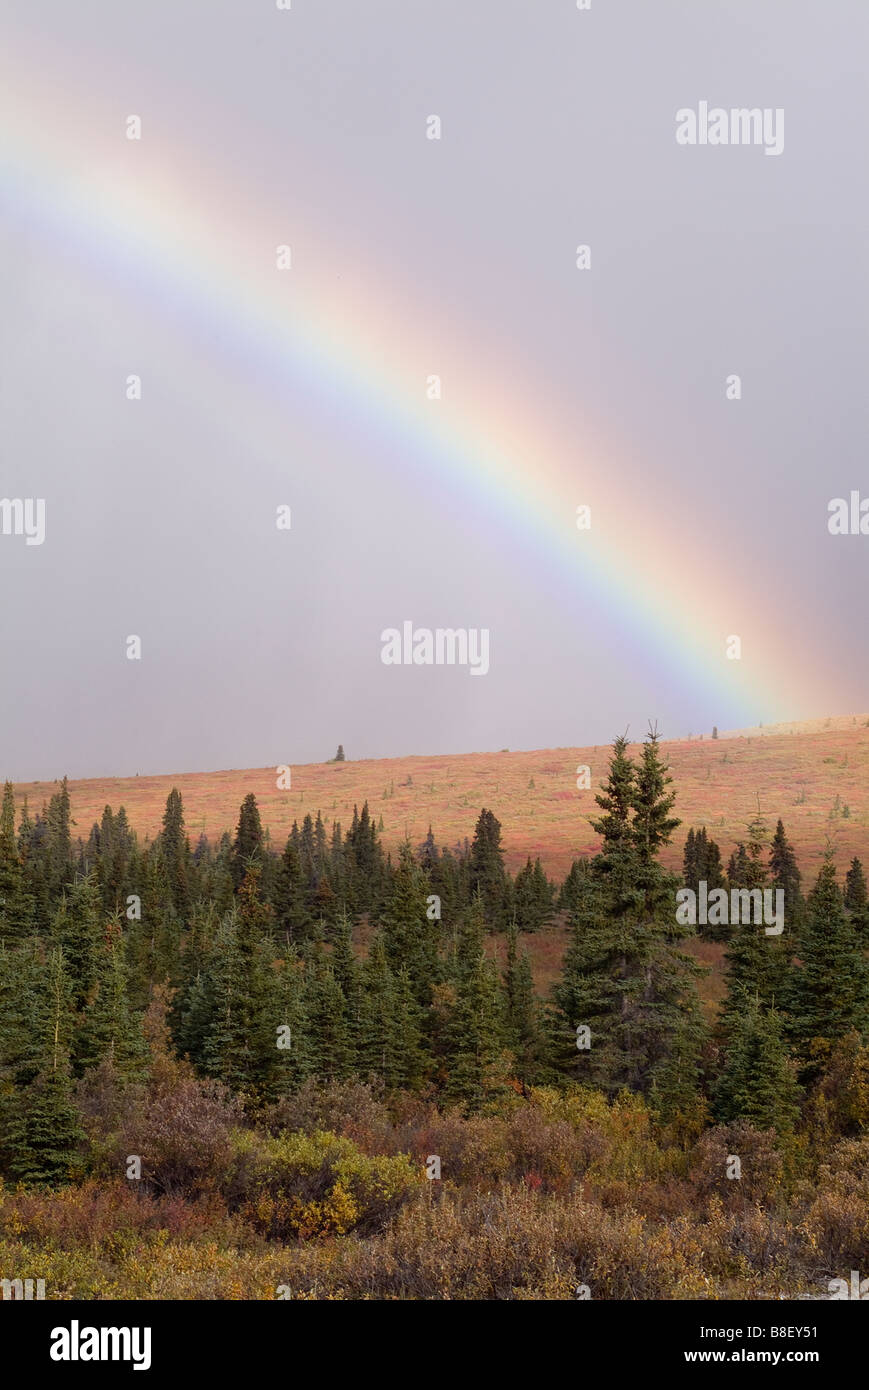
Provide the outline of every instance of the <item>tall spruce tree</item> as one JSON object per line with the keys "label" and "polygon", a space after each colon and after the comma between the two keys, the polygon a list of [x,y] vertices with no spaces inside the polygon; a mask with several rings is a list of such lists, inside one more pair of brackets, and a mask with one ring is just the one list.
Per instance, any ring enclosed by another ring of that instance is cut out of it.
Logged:
{"label": "tall spruce tree", "polygon": [[765,1010],[751,1003],[735,1022],[722,1071],[715,1090],[714,1108],[717,1121],[727,1124],[743,1120],[762,1130],[774,1128],[782,1139],[791,1137],[798,1115],[799,1090],[785,1041],[783,1017],[774,1010]]}
{"label": "tall spruce tree", "polygon": [[94,983],[76,1030],[74,1052],[75,1069],[78,1073],[107,1059],[120,1078],[133,1079],[143,1074],[147,1064],[148,1052],[141,1026],[141,1019],[130,1007],[128,974],[122,937],[119,928],[115,927],[107,931],[102,947],[97,952]]}
{"label": "tall spruce tree", "polygon": [[519,951],[517,927],[512,922],[507,931],[506,963],[503,979],[505,999],[505,1042],[514,1055],[513,1070],[517,1078],[525,1084],[540,1084],[549,1079],[549,1061],[545,1020],[535,993],[530,961],[526,950]]}
{"label": "tall spruce tree", "polygon": [[33,997],[34,1008],[31,1023],[31,1043],[22,1078],[25,1083],[16,1092],[8,1119],[6,1138],[10,1153],[9,1173],[12,1178],[26,1183],[53,1186],[67,1181],[78,1160],[83,1141],[79,1117],[74,1101],[70,1055],[74,1026],[73,994],[62,948],[56,945],[51,947],[41,969],[39,982]]}
{"label": "tall spruce tree", "polygon": [[336,977],[332,961],[324,953],[322,942],[316,942],[307,959],[305,1003],[307,1033],[314,1074],[325,1082],[339,1082],[348,1079],[354,1070],[357,1058],[354,1054],[354,1039],[348,1015],[347,1001]]}
{"label": "tall spruce tree", "polygon": [[15,833],[15,804],[12,783],[7,781],[4,786],[2,805],[0,809],[0,938],[10,942],[20,941],[32,931],[34,924],[35,903],[33,897],[26,890],[25,877]]}
{"label": "tall spruce tree", "polygon": [[440,934],[440,922],[428,916],[427,901],[430,884],[414,856],[410,843],[406,842],[400,846],[398,866],[393,876],[390,902],[384,917],[383,934],[385,951],[394,976],[403,968],[407,971],[414,997],[421,1008],[427,1008],[431,1002],[433,988],[440,976],[438,950]]}
{"label": "tall spruce tree", "polygon": [[[730,877],[730,935],[725,958],[726,993],[720,1012],[720,1028],[726,1036],[732,1035],[736,1023],[753,1006],[760,1009],[781,1008],[785,989],[791,938],[768,933],[762,918],[763,891],[768,887],[768,871],[766,859],[766,830],[760,811],[748,825],[748,846],[739,870],[739,882]],[[739,907],[740,922],[733,923],[733,904]],[[734,898],[735,887],[754,896]]]}
{"label": "tall spruce tree", "polygon": [[553,910],[553,889],[543,870],[539,856],[533,864],[529,855],[525,865],[516,876],[513,901],[515,923],[519,931],[535,932],[546,926],[551,919]]}
{"label": "tall spruce tree", "polygon": [[869,1029],[869,976],[862,944],[845,909],[841,891],[837,885],[833,858],[828,854],[808,901],[806,922],[800,939],[799,958],[791,970],[787,991],[787,1031],[795,1052],[808,1069],[822,1065],[845,1035],[853,1029],[865,1038]]}
{"label": "tall spruce tree", "polygon": [[846,874],[844,903],[856,932],[864,943],[869,939],[869,898],[867,898],[867,885],[860,860],[854,857]]}
{"label": "tall spruce tree", "polygon": [[683,853],[682,875],[685,887],[697,892],[702,875],[698,861],[695,831],[692,826],[688,832]]}
{"label": "tall spruce tree", "polygon": [[345,855],[348,872],[348,895],[355,911],[361,913],[374,911],[380,906],[383,894],[384,878],[383,851],[377,838],[377,832],[366,801],[360,814],[354,804],[353,820],[345,839]]}
{"label": "tall spruce tree", "polygon": [[225,916],[208,959],[201,986],[192,993],[191,1007],[196,1009],[195,1024],[202,1034],[201,1056],[204,1071],[257,1104],[273,1097],[276,1074],[282,1073],[284,1063],[278,1045],[278,1029],[284,1021],[276,1016],[274,955],[269,933],[272,912],[259,893],[259,868],[252,859],[241,885],[236,906]]}
{"label": "tall spruce tree", "polygon": [[291,836],[287,841],[275,876],[272,900],[276,932],[287,944],[300,943],[306,940],[310,932],[311,918],[305,899],[305,889],[300,854]]}
{"label": "tall spruce tree", "polygon": [[45,857],[49,895],[51,906],[56,906],[64,890],[72,881],[74,870],[71,836],[72,816],[67,776],[63,777],[59,791],[50,798],[45,824],[46,830]]}
{"label": "tall spruce tree", "polygon": [[557,899],[557,907],[559,911],[573,912],[579,905],[583,894],[588,887],[590,881],[589,864],[588,859],[577,859],[572,862],[571,867],[560,888]]}
{"label": "tall spruce tree", "polygon": [[854,857],[846,874],[845,882],[844,903],[847,910],[853,914],[865,908],[867,903],[867,885],[861,862],[858,858]]}
{"label": "tall spruce tree", "polygon": [[796,936],[802,921],[804,905],[801,890],[801,875],[797,865],[795,852],[785,833],[782,820],[778,819],[770,850],[769,864],[771,881],[774,889],[783,891],[785,922],[788,932]]}
{"label": "tall spruce tree", "polygon": [[503,851],[501,843],[501,825],[491,810],[483,808],[478,818],[470,851],[470,893],[481,898],[486,926],[491,930],[501,930],[506,923],[506,910],[508,898],[507,878],[503,860]]}
{"label": "tall spruce tree", "polygon": [[496,968],[486,957],[484,949],[484,911],[482,895],[477,894],[457,934],[450,972],[455,1001],[447,1029],[447,1071],[446,1094],[450,1101],[461,1103],[468,1111],[476,1111],[505,1090],[509,1063],[505,1048],[506,1043],[502,1002]]}
{"label": "tall spruce tree", "polygon": [[52,936],[54,943],[62,948],[65,968],[69,976],[75,1008],[80,1008],[90,994],[96,979],[99,952],[104,943],[105,935],[99,890],[94,873],[91,872],[73,883],[64,894],[52,925]]}
{"label": "tall spruce tree", "polygon": [[186,921],[191,905],[189,878],[190,845],[185,832],[182,798],[177,788],[172,788],[168,796],[162,824],[161,847],[166,869],[169,902],[179,918]]}
{"label": "tall spruce tree", "polygon": [[232,882],[237,893],[240,888],[250,864],[261,862],[263,855],[263,834],[259,810],[255,796],[250,792],[245,797],[241,805],[235,839],[232,846],[231,869]]}
{"label": "tall spruce tree", "polygon": [[[687,932],[677,924],[675,901],[678,880],[663,869],[656,856],[675,830],[668,771],[662,761],[655,731],[649,731],[639,776],[628,754],[626,737],[620,735],[614,743],[608,778],[596,800],[603,813],[591,823],[602,838],[601,851],[592,863],[593,887],[574,916],[572,936],[555,998],[570,1046],[571,1070],[613,1093],[625,1086],[649,1093],[678,1040],[702,1035],[702,1027],[694,980],[700,969],[677,945]],[[577,1028],[590,1029],[590,1050],[577,1045]]]}

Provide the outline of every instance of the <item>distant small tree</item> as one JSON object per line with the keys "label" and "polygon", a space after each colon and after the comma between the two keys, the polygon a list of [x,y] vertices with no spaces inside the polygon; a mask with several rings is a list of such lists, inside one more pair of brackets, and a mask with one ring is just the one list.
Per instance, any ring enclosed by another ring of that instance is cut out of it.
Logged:
{"label": "distant small tree", "polygon": [[339,744],[336,754],[333,761],[337,762],[341,762],[345,761],[345,754],[344,749],[342,744]]}
{"label": "distant small tree", "polygon": [[713,726],[712,734],[712,738],[718,740],[718,731],[717,726]]}

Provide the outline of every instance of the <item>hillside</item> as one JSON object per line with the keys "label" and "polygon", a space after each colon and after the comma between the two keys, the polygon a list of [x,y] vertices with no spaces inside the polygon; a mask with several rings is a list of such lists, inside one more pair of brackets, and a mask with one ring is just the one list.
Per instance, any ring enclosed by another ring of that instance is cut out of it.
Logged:
{"label": "hillside", "polygon": [[[491,807],[501,821],[508,865],[513,871],[529,856],[539,855],[550,876],[563,877],[574,856],[593,851],[597,840],[587,821],[594,812],[594,791],[606,770],[609,748],[599,746],[528,751],[409,757],[293,766],[291,790],[277,790],[276,768],[79,780],[69,784],[77,834],[85,837],[105,806],[125,806],[131,825],[141,836],[153,836],[159,828],[168,793],[174,785],[181,791],[189,835],[194,842],[203,831],[211,840],[234,828],[244,794],[254,792],[273,844],[282,845],[293,822],[320,810],[328,826],[336,818],[347,828],[355,806],[367,801],[377,822],[382,816],[384,844],[392,849],[406,836],[419,843],[431,823],[439,843],[450,845],[471,835],[481,807]],[[676,810],[683,822],[667,860],[676,866],[688,826],[707,826],[726,858],[759,804],[772,828],[781,815],[805,876],[811,875],[829,841],[841,867],[855,854],[869,863],[869,718],[861,715],[826,721],[671,741],[665,745],[677,791]],[[18,802],[25,796],[36,811],[55,789],[52,782],[16,785]],[[577,766],[591,769],[591,790],[577,790]]]}

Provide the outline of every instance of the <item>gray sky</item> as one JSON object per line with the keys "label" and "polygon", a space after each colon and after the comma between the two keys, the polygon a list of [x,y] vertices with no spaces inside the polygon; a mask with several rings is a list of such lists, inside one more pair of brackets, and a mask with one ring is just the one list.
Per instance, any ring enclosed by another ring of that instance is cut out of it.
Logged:
{"label": "gray sky", "polygon": [[[0,775],[18,779],[198,770],[323,760],[342,742],[349,757],[590,744],[656,717],[666,737],[757,721],[864,709],[869,656],[863,634],[869,537],[828,534],[827,501],[869,487],[866,453],[867,344],[865,63],[869,10],[860,0],[620,0],[594,0],[586,13],[567,0],[296,0],[287,14],[267,0],[0,1],[0,497],[46,499],[45,543],[0,534]],[[784,109],[784,150],[677,146],[675,112],[699,105]],[[382,664],[380,632],[409,620],[422,627],[488,628],[491,670]],[[585,500],[616,571],[566,562],[557,527]],[[475,444],[490,433],[515,451],[518,480],[479,481]],[[744,634],[739,680],[692,643]],[[432,432],[426,427],[425,381],[436,372],[444,384]],[[275,246],[292,244],[292,271],[274,270]],[[276,531],[277,504],[292,505],[292,531]],[[741,374],[743,399],[725,400],[727,374]],[[124,138],[129,113],[142,116],[142,142]],[[142,375],[142,401],[124,398],[129,373]],[[591,270],[575,269],[577,244],[592,246]],[[142,636],[142,660],[126,659],[127,635]],[[425,139],[430,113],[444,123],[440,142]],[[636,605],[657,600],[661,626]],[[657,558],[639,565],[640,538]]]}

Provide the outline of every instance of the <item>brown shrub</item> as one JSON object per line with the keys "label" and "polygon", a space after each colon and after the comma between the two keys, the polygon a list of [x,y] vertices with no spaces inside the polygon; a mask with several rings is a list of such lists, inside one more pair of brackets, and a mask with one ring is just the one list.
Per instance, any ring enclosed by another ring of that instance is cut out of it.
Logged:
{"label": "brown shrub", "polygon": [[50,1193],[34,1189],[3,1192],[0,1202],[0,1235],[13,1235],[39,1248],[71,1251],[81,1247],[115,1255],[162,1231],[172,1238],[214,1240],[218,1235],[237,1236],[238,1232],[228,1217],[224,1203],[215,1193],[192,1202],[180,1196],[152,1198],[120,1180],[108,1186],[90,1178],[79,1187],[69,1187]]}
{"label": "brown shrub", "polygon": [[122,1136],[128,1153],[141,1155],[143,1180],[149,1190],[167,1195],[177,1194],[192,1198],[218,1188],[228,1180],[232,1161],[232,1132],[241,1121],[241,1107],[219,1083],[187,1075],[174,1079],[174,1085],[158,1088],[149,1095],[139,1124]]}
{"label": "brown shrub", "polygon": [[723,1276],[750,1280],[755,1289],[761,1277],[765,1283],[759,1288],[770,1297],[784,1285],[799,1281],[805,1246],[804,1239],[791,1223],[778,1215],[746,1202],[737,1210],[726,1210],[718,1196],[713,1196],[709,1201],[707,1222],[697,1230],[704,1248],[704,1266],[714,1278]]}
{"label": "brown shrub", "polygon": [[[769,1203],[777,1197],[783,1181],[784,1159],[777,1146],[778,1142],[775,1130],[759,1131],[744,1120],[733,1124],[714,1128],[702,1136],[691,1155],[690,1178],[696,1193],[701,1199],[717,1195],[727,1208]],[[727,1176],[730,1159],[735,1156],[740,1159],[741,1175],[738,1179]]]}
{"label": "brown shrub", "polygon": [[262,1124],[272,1135],[287,1132],[322,1130],[347,1137],[368,1153],[390,1151],[394,1140],[394,1133],[389,1111],[382,1097],[371,1085],[360,1082],[334,1082],[324,1086],[310,1079],[293,1095],[284,1097],[262,1114]]}
{"label": "brown shrub", "polygon": [[286,1281],[295,1289],[320,1297],[379,1299],[570,1299],[581,1286],[587,1286],[592,1299],[701,1297],[707,1286],[700,1269],[701,1250],[686,1224],[654,1228],[632,1211],[611,1215],[574,1197],[558,1199],[517,1186],[486,1195],[443,1190],[440,1202],[425,1199],[405,1208],[378,1242],[342,1242],[339,1250],[304,1249],[293,1262]]}
{"label": "brown shrub", "polygon": [[820,1272],[833,1277],[847,1277],[850,1269],[869,1270],[869,1138],[845,1140],[833,1150],[828,1163],[821,1166],[817,1183],[800,1188],[800,1194],[806,1206],[802,1224]]}

